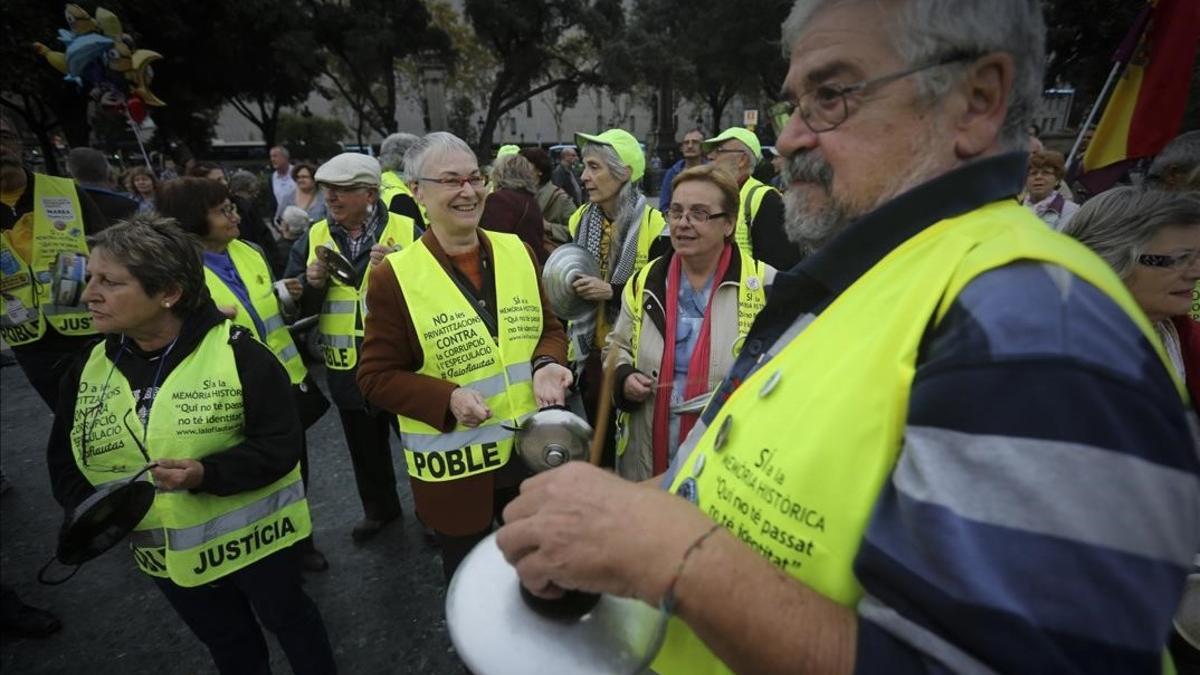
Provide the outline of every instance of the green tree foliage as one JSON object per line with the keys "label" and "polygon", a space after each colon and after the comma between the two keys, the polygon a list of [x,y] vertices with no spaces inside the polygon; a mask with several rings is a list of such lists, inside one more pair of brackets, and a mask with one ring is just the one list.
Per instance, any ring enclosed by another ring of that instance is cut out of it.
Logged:
{"label": "green tree foliage", "polygon": [[331,157],[341,152],[340,141],[348,134],[345,125],[339,120],[313,115],[300,115],[284,112],[279,117],[276,139],[278,143],[286,145],[294,157],[316,160]]}
{"label": "green tree foliage", "polygon": [[321,29],[320,40],[326,57],[322,69],[333,91],[344,99],[356,113],[358,121],[356,133],[361,145],[364,126],[384,135],[397,131],[396,110],[399,95],[396,72],[398,62],[419,55],[424,59],[448,61],[451,53],[450,39],[443,30],[432,24],[430,12],[420,0],[349,0],[339,3],[308,0],[307,4]]}
{"label": "green tree foliage", "polygon": [[486,49],[494,65],[484,78],[488,92],[477,147],[481,156],[491,156],[493,135],[501,116],[539,94],[566,85],[596,85],[601,83],[600,66],[600,50],[604,44],[617,45],[623,38],[623,14],[619,0],[510,0],[501,4],[490,0],[465,0],[464,11],[479,44]]}

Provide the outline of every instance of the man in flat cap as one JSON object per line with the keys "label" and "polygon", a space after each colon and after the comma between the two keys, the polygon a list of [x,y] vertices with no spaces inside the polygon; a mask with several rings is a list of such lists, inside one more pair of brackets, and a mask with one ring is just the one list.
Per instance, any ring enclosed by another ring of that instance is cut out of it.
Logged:
{"label": "man in flat cap", "polygon": [[331,395],[338,409],[364,511],[364,518],[352,531],[353,540],[362,543],[377,534],[386,524],[402,515],[389,448],[390,417],[367,406],[356,384],[356,369],[362,340],[364,305],[368,272],[389,253],[412,244],[416,226],[411,218],[390,212],[378,201],[381,172],[379,161],[360,153],[341,153],[319,167],[313,177],[324,193],[329,217],[315,224],[292,248],[286,276],[300,278],[304,287],[301,302],[303,315],[319,314],[318,328]]}

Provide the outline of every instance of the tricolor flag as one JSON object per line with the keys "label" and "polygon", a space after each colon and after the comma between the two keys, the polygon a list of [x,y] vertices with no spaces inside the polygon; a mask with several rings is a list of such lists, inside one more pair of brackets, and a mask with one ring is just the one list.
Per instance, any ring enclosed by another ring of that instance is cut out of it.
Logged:
{"label": "tricolor flag", "polygon": [[1104,169],[1100,173],[1111,177],[1110,186],[1133,161],[1156,155],[1178,133],[1187,104],[1188,91],[1200,36],[1200,0],[1148,0],[1147,5],[1114,56],[1114,61],[1127,64],[1109,100],[1084,156],[1082,181],[1095,191],[1107,188],[1089,183],[1087,173]]}

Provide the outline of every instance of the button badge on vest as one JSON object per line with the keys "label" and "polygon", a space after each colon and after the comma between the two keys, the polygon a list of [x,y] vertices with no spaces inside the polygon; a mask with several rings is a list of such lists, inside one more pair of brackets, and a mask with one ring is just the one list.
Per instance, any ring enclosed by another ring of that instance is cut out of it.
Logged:
{"label": "button badge on vest", "polygon": [[704,469],[706,461],[706,455],[702,453],[699,453],[693,465],[693,477],[699,477],[702,473]]}
{"label": "button badge on vest", "polygon": [[782,374],[780,370],[776,370],[770,375],[768,379],[761,388],[759,392],[759,398],[766,398],[776,386],[781,378]]}
{"label": "button badge on vest", "polygon": [[724,447],[729,435],[733,420],[732,415],[728,415],[722,422],[715,437],[713,447],[714,451],[719,452],[723,451]]}
{"label": "button badge on vest", "polygon": [[698,505],[698,493],[697,484],[694,478],[690,477],[681,482],[676,492],[678,496],[682,497],[694,505]]}

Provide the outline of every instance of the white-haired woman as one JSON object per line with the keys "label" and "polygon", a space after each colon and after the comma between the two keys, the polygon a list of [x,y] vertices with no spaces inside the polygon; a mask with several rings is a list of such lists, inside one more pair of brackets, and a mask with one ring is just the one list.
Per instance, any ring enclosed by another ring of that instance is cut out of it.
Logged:
{"label": "white-haired woman", "polygon": [[534,252],[515,235],[481,230],[486,180],[469,145],[452,134],[437,131],[422,138],[408,153],[405,164],[415,185],[414,194],[429,214],[428,229],[415,244],[389,256],[371,272],[366,301],[368,308],[357,381],[366,399],[396,416],[416,509],[423,523],[436,533],[447,581],[470,549],[485,537],[527,473],[520,460],[512,456],[512,426],[541,406],[563,403],[572,375],[565,365],[565,335],[544,300]]}
{"label": "white-haired woman", "polygon": [[1154,325],[1178,374],[1186,379],[1195,405],[1200,401],[1200,326],[1188,316],[1194,301],[1194,291],[1200,278],[1200,196],[1193,192],[1171,192],[1128,186],[1113,189],[1096,196],[1082,206],[1062,231],[1089,247],[1108,263],[1124,281],[1139,305]]}
{"label": "white-haired woman", "polygon": [[480,226],[490,231],[511,233],[516,235],[534,251],[540,266],[548,256],[543,239],[543,216],[536,197],[537,187],[534,167],[527,159],[517,154],[507,154],[497,158],[490,171],[490,180],[494,191],[487,196]]}
{"label": "white-haired woman", "polygon": [[573,241],[587,249],[599,262],[600,277],[582,276],[574,282],[574,290],[582,298],[602,303],[593,314],[582,320],[573,321],[568,328],[570,358],[576,363],[576,372],[582,372],[581,389],[584,408],[594,421],[602,378],[599,354],[618,316],[624,286],[648,261],[669,250],[670,242],[665,233],[665,221],[661,212],[650,206],[638,186],[645,172],[645,160],[641,146],[631,134],[621,129],[610,129],[596,135],[576,133],[576,142],[581,147],[584,166],[582,181],[588,200],[569,218],[568,229]]}

